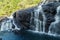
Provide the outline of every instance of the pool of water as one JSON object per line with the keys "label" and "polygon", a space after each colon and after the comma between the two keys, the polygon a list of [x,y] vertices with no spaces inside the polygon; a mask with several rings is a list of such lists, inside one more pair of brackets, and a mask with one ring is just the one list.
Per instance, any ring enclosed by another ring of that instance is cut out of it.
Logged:
{"label": "pool of water", "polygon": [[18,33],[14,32],[4,32],[4,36],[3,34],[0,38],[2,40],[60,40],[60,37],[56,36],[53,36],[42,33],[37,33],[29,31],[22,31]]}

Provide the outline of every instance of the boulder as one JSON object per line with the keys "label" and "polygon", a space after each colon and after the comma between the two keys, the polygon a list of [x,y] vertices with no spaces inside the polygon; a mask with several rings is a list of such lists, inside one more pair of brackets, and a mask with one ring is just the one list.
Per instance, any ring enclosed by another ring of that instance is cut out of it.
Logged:
{"label": "boulder", "polygon": [[30,25],[31,16],[31,12],[33,15],[35,7],[31,7],[33,8],[24,9],[16,11],[13,15],[13,17],[14,21],[18,28],[25,29],[32,29],[34,27]]}

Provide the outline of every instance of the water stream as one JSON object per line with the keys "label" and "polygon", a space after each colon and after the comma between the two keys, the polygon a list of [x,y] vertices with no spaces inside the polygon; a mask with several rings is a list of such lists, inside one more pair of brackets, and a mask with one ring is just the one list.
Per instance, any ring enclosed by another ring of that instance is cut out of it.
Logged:
{"label": "water stream", "polygon": [[[18,28],[14,22],[12,14],[9,18],[8,16],[6,21],[5,19],[1,24],[1,27],[0,32],[5,31],[11,31],[16,30],[20,30],[20,28]],[[14,27],[16,28],[13,28]]]}
{"label": "water stream", "polygon": [[55,22],[51,23],[49,30],[49,32],[47,33],[58,35],[60,35],[60,6],[58,7],[57,7],[56,11],[57,9],[57,14],[55,16]]}
{"label": "water stream", "polygon": [[[42,6],[46,1],[47,0],[43,0],[45,1],[40,5],[36,8],[38,9],[33,10],[35,11],[34,16],[34,21],[35,27],[35,31],[42,32],[46,33],[45,32],[45,26],[46,18],[42,8]],[[39,18],[40,16],[38,15],[42,15],[43,19],[43,21],[39,20]]]}

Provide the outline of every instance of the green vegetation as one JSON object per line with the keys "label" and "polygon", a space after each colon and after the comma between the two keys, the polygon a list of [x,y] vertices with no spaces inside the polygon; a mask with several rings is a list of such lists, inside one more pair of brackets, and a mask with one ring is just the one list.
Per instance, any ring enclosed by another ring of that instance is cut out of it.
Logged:
{"label": "green vegetation", "polygon": [[40,1],[41,3],[41,0],[0,0],[0,17],[5,16],[10,16],[11,14],[12,13],[17,10],[18,10],[30,7],[37,5]]}

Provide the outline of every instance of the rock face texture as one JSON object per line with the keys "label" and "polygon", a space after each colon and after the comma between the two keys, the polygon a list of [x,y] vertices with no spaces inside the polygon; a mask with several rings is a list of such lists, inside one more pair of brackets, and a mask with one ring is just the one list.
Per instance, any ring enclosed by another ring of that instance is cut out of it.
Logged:
{"label": "rock face texture", "polygon": [[46,24],[45,28],[46,32],[48,32],[50,24],[55,21],[55,18],[54,18],[57,12],[57,7],[60,6],[60,2],[50,2],[52,3],[48,3],[42,6],[43,8],[43,10],[46,16],[47,20],[46,19]]}
{"label": "rock face texture", "polygon": [[[12,32],[8,32],[6,34],[4,34],[4,36],[2,36],[2,40],[60,40],[60,36],[58,36],[57,35],[55,36],[55,35],[54,36],[48,35],[43,33],[43,34],[40,34],[40,33],[34,33],[35,32],[29,31],[29,30],[33,30],[34,29],[34,21],[33,21],[34,20],[34,13],[35,11],[34,10],[36,10],[36,7],[32,7],[27,9],[23,9],[23,10],[21,10],[14,12],[14,14],[13,14],[13,21],[14,21],[15,25],[13,26],[12,28],[14,28],[14,26],[16,25],[18,28],[21,28],[22,31],[18,30]],[[42,7],[43,10],[42,10],[45,15],[46,18],[45,32],[51,31],[50,32],[53,34],[57,33],[56,34],[59,34],[60,35],[60,2],[51,2],[51,3],[43,4]],[[9,18],[4,18],[0,20],[0,27],[2,22],[9,20]],[[39,20],[43,21],[43,17],[42,17],[42,14],[39,12]],[[31,22],[31,14],[33,14],[32,16],[33,16],[32,18],[32,23],[30,23]],[[28,30],[28,29],[30,29]],[[13,24],[12,25],[13,25]]]}
{"label": "rock face texture", "polygon": [[31,13],[34,13],[34,7],[30,8],[17,11],[13,14],[14,20],[18,27],[24,29],[30,29],[30,23]]}
{"label": "rock face texture", "polygon": [[2,22],[9,20],[7,17],[3,17],[5,18],[0,19],[0,28],[1,26]]}
{"label": "rock face texture", "polygon": [[47,0],[48,2],[52,2],[56,1],[59,2],[60,0]]}
{"label": "rock face texture", "polygon": [[[19,28],[22,28],[22,29],[30,29],[34,27],[30,24],[31,13],[33,13],[34,14],[34,11],[36,9],[36,7],[32,7],[33,8],[23,9],[23,10],[16,11],[13,16],[14,17],[14,20],[15,22]],[[50,24],[55,21],[55,18],[54,18],[56,13],[56,10],[58,6],[60,6],[60,3],[59,2],[51,2],[51,3],[44,4],[42,5],[43,11],[45,13],[46,18],[48,19],[46,20],[46,25],[45,25],[45,32],[48,32]],[[40,13],[40,20],[43,21],[43,17],[41,16],[41,13]],[[32,21],[32,24],[33,24],[33,21]],[[34,16],[34,15],[33,15]],[[34,19],[33,19],[34,20]]]}
{"label": "rock face texture", "polygon": [[[13,20],[14,20],[14,22],[18,28],[24,29],[24,30],[31,29],[32,30],[34,29],[35,25],[34,25],[34,19],[35,17],[34,16],[35,11],[37,9],[37,6],[25,9],[19,10],[13,13]],[[57,12],[57,7],[60,6],[60,2],[50,2],[50,3],[44,4],[42,5],[42,8],[43,10],[42,10],[45,15],[46,18],[45,32],[48,32],[49,31],[49,27],[52,22],[55,22],[55,16]],[[40,21],[43,21],[43,16],[42,16],[41,12],[39,12],[39,19]],[[32,23],[30,23],[31,22],[31,16],[33,16],[32,18]],[[2,22],[2,20],[0,20],[0,22]],[[5,19],[3,18],[4,21],[6,18]],[[33,14],[33,15],[32,15]],[[8,18],[7,18],[8,19]]]}
{"label": "rock face texture", "polygon": [[51,32],[49,33],[56,34],[60,34],[60,30],[59,32],[60,28],[60,25],[59,27],[60,23],[60,6],[58,7],[57,8],[57,14],[55,16],[55,22],[51,23],[49,31]]}

